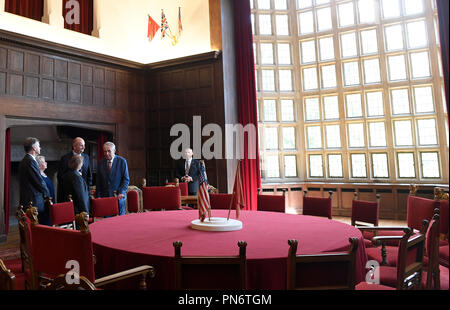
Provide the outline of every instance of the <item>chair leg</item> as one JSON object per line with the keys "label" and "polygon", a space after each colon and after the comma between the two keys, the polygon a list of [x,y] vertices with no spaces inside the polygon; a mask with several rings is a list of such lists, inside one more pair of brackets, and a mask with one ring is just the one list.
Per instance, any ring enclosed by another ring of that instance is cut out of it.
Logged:
{"label": "chair leg", "polygon": [[141,274],[141,278],[139,284],[139,290],[145,290],[147,289],[147,285],[146,280],[147,275],[146,273],[142,275]]}
{"label": "chair leg", "polygon": [[385,244],[383,242],[381,250],[381,254],[382,258],[381,265],[385,266],[388,265],[387,257],[387,253]]}

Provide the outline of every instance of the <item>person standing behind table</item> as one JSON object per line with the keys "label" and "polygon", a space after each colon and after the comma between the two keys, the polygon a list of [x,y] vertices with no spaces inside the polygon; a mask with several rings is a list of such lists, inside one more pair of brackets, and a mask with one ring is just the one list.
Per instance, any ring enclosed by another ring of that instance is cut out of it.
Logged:
{"label": "person standing behind table", "polygon": [[113,197],[115,191],[119,200],[119,215],[125,215],[125,207],[126,193],[129,183],[129,176],[127,162],[123,157],[116,155],[115,156],[116,148],[113,142],[106,142],[103,146],[104,158],[99,161],[96,179],[96,195],[98,198],[107,197]]}
{"label": "person standing behind table", "polygon": [[182,182],[188,182],[188,189],[189,195],[196,195],[199,187],[200,167],[199,161],[193,158],[193,152],[191,148],[186,148],[184,152],[184,159],[180,159],[177,163],[176,168],[176,177]]}
{"label": "person standing behind table", "polygon": [[74,155],[69,161],[68,166],[69,170],[64,174],[63,179],[63,194],[67,201],[68,195],[71,195],[73,201],[75,214],[79,214],[83,212],[89,213],[90,207],[90,203],[89,188],[85,181],[81,175],[80,171],[83,165],[83,157],[80,155]]}
{"label": "person standing behind table", "polygon": [[55,193],[53,184],[50,178],[46,175],[44,171],[47,169],[47,165],[48,166],[44,156],[39,156],[36,156],[36,160],[39,166],[40,173],[42,178],[46,184],[49,191],[49,197],[51,197],[52,202],[55,202]]}
{"label": "person standing behind table", "polygon": [[20,163],[19,168],[20,196],[20,204],[26,209],[31,201],[33,207],[37,207],[38,213],[38,219],[40,224],[46,225],[50,225],[49,213],[45,206],[44,199],[50,195],[47,186],[41,176],[38,164],[35,158],[40,154],[41,149],[39,140],[33,137],[29,137],[24,142],[24,149],[26,154]]}
{"label": "person standing behind table", "polygon": [[58,202],[62,202],[66,201],[67,197],[63,197],[63,187],[64,189],[63,181],[63,177],[65,173],[69,170],[68,165],[71,158],[75,155],[81,155],[83,158],[83,165],[81,169],[81,174],[86,183],[88,187],[92,186],[92,173],[89,156],[83,153],[85,149],[85,142],[82,138],[78,137],[73,140],[72,145],[72,151],[65,155],[61,157],[60,161],[57,175],[58,185],[58,191],[57,189],[58,197]]}

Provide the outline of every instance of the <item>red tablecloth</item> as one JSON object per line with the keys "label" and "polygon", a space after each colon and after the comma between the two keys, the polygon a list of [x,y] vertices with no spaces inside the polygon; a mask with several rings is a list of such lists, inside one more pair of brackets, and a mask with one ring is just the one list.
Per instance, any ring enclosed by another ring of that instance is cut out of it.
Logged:
{"label": "red tablecloth", "polygon": [[[99,221],[90,225],[95,254],[97,259],[96,270],[97,277],[117,272],[143,264],[148,264],[156,267],[157,277],[150,282],[150,288],[161,289],[170,289],[174,287],[174,274],[173,261],[174,253],[173,242],[178,240],[183,242],[181,253],[185,256],[223,256],[238,255],[238,240],[247,241],[247,257],[248,279],[247,288],[252,289],[285,289],[287,261],[289,246],[287,240],[296,238],[299,243],[297,254],[314,254],[348,250],[350,236],[359,238],[359,246],[357,252],[356,274],[357,282],[365,280],[365,265],[367,261],[362,234],[354,227],[341,222],[318,217],[267,212],[242,211],[239,219],[243,222],[243,230],[228,232],[212,232],[198,231],[190,228],[191,221],[198,218],[198,211],[184,211],[167,211],[151,212],[114,217]],[[227,210],[212,210],[212,217],[227,217]],[[236,214],[232,211],[232,217]]]}

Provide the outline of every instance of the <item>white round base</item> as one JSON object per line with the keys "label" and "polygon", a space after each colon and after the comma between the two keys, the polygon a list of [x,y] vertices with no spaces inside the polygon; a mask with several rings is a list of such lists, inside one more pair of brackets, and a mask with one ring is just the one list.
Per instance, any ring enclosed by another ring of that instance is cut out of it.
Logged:
{"label": "white round base", "polygon": [[202,222],[198,219],[191,221],[191,228],[198,230],[207,231],[233,231],[242,229],[242,222],[238,220],[231,219],[227,220],[226,218],[216,217],[210,217],[212,218],[207,218]]}

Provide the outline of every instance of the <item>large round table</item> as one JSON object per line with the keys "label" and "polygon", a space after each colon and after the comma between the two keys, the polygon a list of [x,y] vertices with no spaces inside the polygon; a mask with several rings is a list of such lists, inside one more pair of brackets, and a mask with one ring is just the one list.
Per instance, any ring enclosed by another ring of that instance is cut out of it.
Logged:
{"label": "large round table", "polygon": [[[242,211],[239,220],[243,221],[243,229],[238,231],[224,232],[214,232],[200,231],[190,228],[191,221],[198,218],[198,211],[184,210],[180,211],[156,211],[108,218],[94,223],[90,225],[96,263],[96,277],[107,275],[144,264],[153,265],[156,269],[156,277],[148,283],[150,289],[174,289],[174,267],[173,263],[174,253],[173,242],[178,240],[183,242],[181,254],[185,256],[233,256],[239,254],[238,241],[243,240],[247,242],[247,289],[286,289],[287,256],[289,248],[288,239],[298,239],[298,254],[317,254],[327,252],[336,252],[349,250],[349,237],[357,237],[359,241],[356,264],[356,278],[358,282],[365,280],[365,265],[367,261],[362,234],[358,229],[345,223],[318,217],[259,211]],[[212,217],[227,217],[228,210],[212,210]],[[231,218],[236,215],[233,210]]]}

